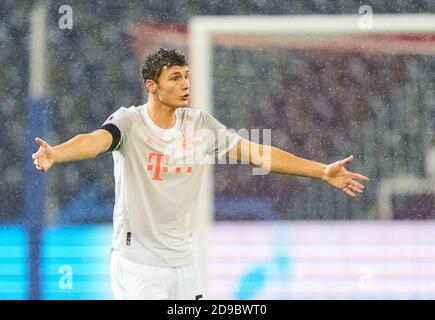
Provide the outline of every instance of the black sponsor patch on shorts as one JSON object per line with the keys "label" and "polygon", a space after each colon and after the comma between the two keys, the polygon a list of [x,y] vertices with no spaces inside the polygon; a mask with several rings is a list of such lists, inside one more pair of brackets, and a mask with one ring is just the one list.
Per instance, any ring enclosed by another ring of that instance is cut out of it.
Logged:
{"label": "black sponsor patch on shorts", "polygon": [[126,241],[126,245],[129,246],[130,246],[131,238],[131,232],[127,232]]}

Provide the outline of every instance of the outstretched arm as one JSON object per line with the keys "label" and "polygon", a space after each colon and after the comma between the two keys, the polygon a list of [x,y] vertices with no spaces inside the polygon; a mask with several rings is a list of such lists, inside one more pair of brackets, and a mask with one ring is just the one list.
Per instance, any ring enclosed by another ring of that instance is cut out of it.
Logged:
{"label": "outstretched arm", "polygon": [[112,135],[107,130],[100,129],[88,134],[80,134],[62,144],[53,147],[51,146],[41,138],[35,138],[35,142],[40,146],[37,152],[32,155],[36,169],[45,172],[49,170],[54,163],[82,160],[96,157],[99,154],[108,150],[112,143]]}
{"label": "outstretched arm", "polygon": [[276,173],[293,175],[306,177],[320,179],[341,190],[350,196],[356,196],[354,192],[363,193],[364,186],[356,180],[368,180],[368,177],[346,170],[345,166],[352,161],[353,156],[340,160],[328,165],[305,159],[298,157],[275,147],[257,144],[241,138],[236,148],[237,156],[231,152],[227,156],[235,157],[239,160],[244,160],[257,167],[266,169]]}

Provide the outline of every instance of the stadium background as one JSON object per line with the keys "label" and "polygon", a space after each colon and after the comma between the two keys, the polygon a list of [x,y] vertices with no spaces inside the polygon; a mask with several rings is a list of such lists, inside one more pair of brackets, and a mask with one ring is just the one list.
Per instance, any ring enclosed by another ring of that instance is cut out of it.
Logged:
{"label": "stadium background", "polygon": [[[209,266],[210,297],[250,299],[259,298],[435,298],[435,284],[433,239],[435,206],[434,193],[426,192],[392,196],[393,225],[380,218],[377,201],[380,184],[388,178],[409,177],[432,181],[435,170],[433,156],[435,145],[435,60],[433,55],[405,54],[368,54],[360,52],[319,52],[303,50],[248,48],[221,45],[214,48],[214,76],[213,114],[230,128],[272,128],[272,144],[301,156],[327,163],[352,153],[356,157],[351,169],[371,177],[363,197],[351,199],[321,183],[305,179],[274,175],[252,176],[249,166],[215,166],[215,226],[210,235]],[[119,106],[139,105],[144,100],[138,55],[149,50],[136,27],[145,25],[183,33],[190,18],[197,15],[357,14],[361,5],[370,5],[375,13],[435,13],[435,4],[431,1],[141,1],[47,2],[47,92],[48,108],[46,140],[54,146],[79,133],[93,131]],[[107,153],[98,159],[56,166],[48,173],[40,261],[40,299],[105,299],[111,296],[107,273],[114,191],[112,157]],[[31,296],[27,226],[24,197],[27,178],[25,174],[26,118],[29,82],[29,17],[34,1],[3,1],[0,5],[0,65],[1,101],[0,116],[4,123],[3,142],[0,146],[0,299],[26,299]],[[66,4],[73,8],[73,30],[60,30],[58,7]],[[182,41],[176,46],[186,48]]]}

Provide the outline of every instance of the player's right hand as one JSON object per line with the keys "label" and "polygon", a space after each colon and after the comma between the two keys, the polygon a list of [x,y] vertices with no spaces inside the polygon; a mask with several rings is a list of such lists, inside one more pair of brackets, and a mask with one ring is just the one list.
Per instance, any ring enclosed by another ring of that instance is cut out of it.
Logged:
{"label": "player's right hand", "polygon": [[47,172],[51,167],[54,163],[54,151],[52,147],[47,143],[43,140],[36,136],[35,141],[39,146],[40,146],[37,152],[33,154],[32,155],[33,162],[35,166],[36,169],[43,172]]}

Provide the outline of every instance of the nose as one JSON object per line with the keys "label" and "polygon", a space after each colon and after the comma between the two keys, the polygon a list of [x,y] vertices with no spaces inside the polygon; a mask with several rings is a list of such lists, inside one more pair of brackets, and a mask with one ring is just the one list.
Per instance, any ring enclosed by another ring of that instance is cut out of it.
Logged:
{"label": "nose", "polygon": [[190,87],[190,83],[189,79],[184,79],[184,81],[182,81],[181,85],[181,89],[184,90],[188,90]]}

